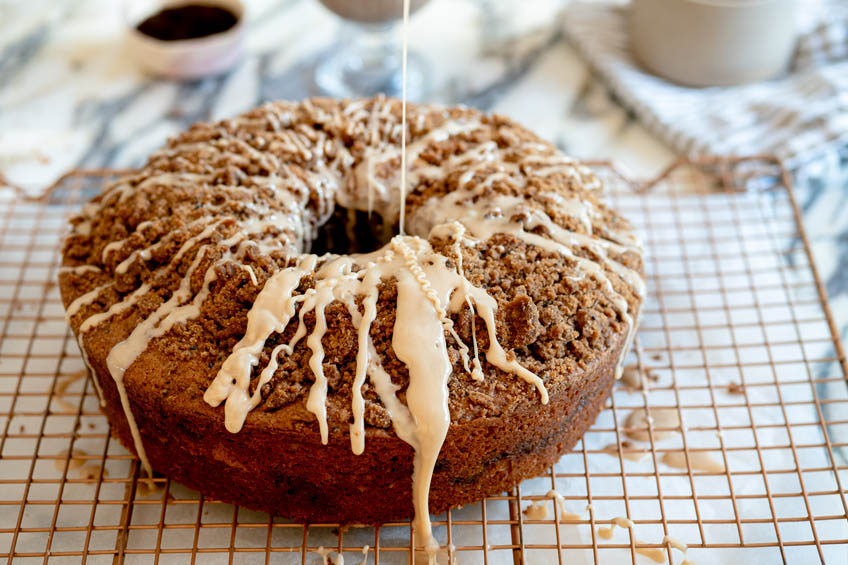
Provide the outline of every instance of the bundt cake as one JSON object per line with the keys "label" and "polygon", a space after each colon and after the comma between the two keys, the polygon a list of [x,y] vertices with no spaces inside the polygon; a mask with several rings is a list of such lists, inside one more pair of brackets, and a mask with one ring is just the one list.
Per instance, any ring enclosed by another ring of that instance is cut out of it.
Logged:
{"label": "bundt cake", "polygon": [[[431,546],[429,515],[507,490],[521,479],[542,473],[578,440],[601,409],[632,338],[644,292],[640,243],[627,222],[600,202],[600,181],[588,170],[510,119],[469,109],[410,104],[407,114],[406,191],[402,202],[399,190],[402,122],[399,101],[379,98],[355,101],[315,100],[269,103],[234,119],[198,124],[173,139],[138,171],[115,181],[72,219],[59,278],[67,315],[90,370],[114,434],[137,455],[148,473],[155,471],[219,499],[305,521],[374,524],[415,515],[416,533]],[[405,226],[397,226],[404,206]]]}

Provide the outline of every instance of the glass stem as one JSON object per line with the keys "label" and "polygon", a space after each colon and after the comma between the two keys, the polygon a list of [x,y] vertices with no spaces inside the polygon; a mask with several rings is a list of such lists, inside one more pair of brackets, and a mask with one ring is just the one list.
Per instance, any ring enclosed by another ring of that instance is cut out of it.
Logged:
{"label": "glass stem", "polygon": [[398,28],[395,22],[384,24],[361,24],[346,22],[342,25],[341,36],[341,42],[345,51],[350,70],[356,70],[376,77],[381,75],[386,76],[400,69],[400,44],[397,32]]}

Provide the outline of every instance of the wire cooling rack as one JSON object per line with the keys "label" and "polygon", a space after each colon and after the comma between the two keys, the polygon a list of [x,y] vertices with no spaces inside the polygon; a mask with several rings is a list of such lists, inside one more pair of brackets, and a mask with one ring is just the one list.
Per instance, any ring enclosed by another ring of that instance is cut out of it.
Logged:
{"label": "wire cooling rack", "polygon": [[[688,545],[687,559],[696,563],[848,562],[848,462],[848,368],[810,251],[788,177],[776,161],[765,159],[711,163],[713,173],[702,173],[704,163],[678,162],[650,185],[631,182],[606,163],[594,165],[609,189],[611,203],[634,222],[645,239],[649,296],[644,307],[638,342],[627,364],[650,385],[641,391],[618,386],[599,417],[580,443],[544,476],[523,482],[510,492],[434,517],[436,534],[446,550],[439,563],[681,563],[685,555],[664,536]],[[143,481],[138,461],[113,439],[64,318],[55,279],[66,218],[101,187],[106,173],[69,175],[37,201],[0,190],[0,557],[11,563],[319,563],[330,562],[390,564],[416,561],[408,522],[390,523],[379,528],[296,523],[209,499],[166,478]],[[745,168],[753,179],[768,178],[774,187],[762,192],[737,192],[730,180],[742,177]],[[561,492],[568,516],[555,512],[549,490]],[[613,517],[630,518],[633,527],[609,529]],[[626,420],[639,407],[652,416],[646,420]]]}

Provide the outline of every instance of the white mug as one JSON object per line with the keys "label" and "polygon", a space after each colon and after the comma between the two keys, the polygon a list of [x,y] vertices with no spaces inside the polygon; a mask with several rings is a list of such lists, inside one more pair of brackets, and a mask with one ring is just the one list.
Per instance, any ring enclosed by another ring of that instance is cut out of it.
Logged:
{"label": "white mug", "polygon": [[786,70],[794,52],[797,35],[796,24],[797,0],[632,0],[630,19],[630,39],[632,52],[636,60],[649,71],[675,82],[691,86],[724,86],[773,78]]}

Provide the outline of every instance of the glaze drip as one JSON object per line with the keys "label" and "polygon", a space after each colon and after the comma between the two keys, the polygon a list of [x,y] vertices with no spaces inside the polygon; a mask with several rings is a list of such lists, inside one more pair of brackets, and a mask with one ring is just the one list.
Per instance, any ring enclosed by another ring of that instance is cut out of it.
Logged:
{"label": "glaze drip", "polygon": [[[435,252],[427,241],[419,237],[398,235],[383,249],[370,254],[349,256],[304,256],[299,263],[272,276],[259,294],[249,314],[245,335],[228,358],[204,395],[204,400],[214,407],[225,403],[225,425],[230,432],[241,431],[248,413],[261,402],[261,387],[274,375],[279,354],[290,354],[294,346],[307,334],[304,313],[316,311],[316,322],[306,341],[313,353],[309,361],[315,380],[310,389],[306,407],[317,418],[322,443],[328,443],[326,378],[323,373],[321,341],[327,329],[322,311],[334,301],[348,304],[359,341],[352,407],[354,421],[350,429],[351,448],[357,455],[365,450],[364,403],[360,391],[368,376],[391,417],[395,434],[414,448],[413,497],[416,511],[415,528],[430,550],[433,543],[428,508],[429,487],[434,467],[450,424],[448,405],[448,380],[452,372],[445,335],[458,339],[447,312],[456,312],[467,304],[473,304],[486,325],[490,340],[486,356],[488,362],[506,372],[515,374],[536,387],[544,404],[549,400],[542,379],[508,357],[497,339],[495,320],[496,302],[485,291],[470,284],[465,277],[447,266],[447,258]],[[395,397],[396,387],[381,367],[368,331],[376,315],[376,303],[379,284],[392,279],[397,282],[396,320],[392,336],[392,347],[398,359],[405,363],[409,372],[406,407]],[[272,334],[283,332],[295,316],[295,307],[299,304],[297,329],[291,341],[274,349],[269,364],[261,370],[255,391],[250,395],[251,373]],[[316,286],[299,295],[295,292],[303,277],[313,274]],[[355,306],[356,297],[363,297],[362,313]],[[475,354],[475,367],[480,364]]]}

